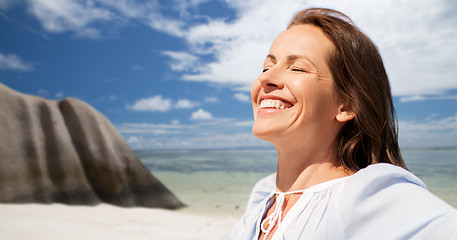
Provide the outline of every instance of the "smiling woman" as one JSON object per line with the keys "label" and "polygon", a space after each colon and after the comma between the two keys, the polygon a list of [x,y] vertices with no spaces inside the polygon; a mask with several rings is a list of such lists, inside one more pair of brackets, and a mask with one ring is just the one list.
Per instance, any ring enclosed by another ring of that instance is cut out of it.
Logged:
{"label": "smiling woman", "polygon": [[[309,153],[313,152],[304,149],[314,149],[318,146],[326,150],[333,147],[328,139],[335,139],[340,123],[334,119],[339,107],[333,87],[333,82],[330,71],[326,63],[326,57],[333,48],[332,43],[322,34],[320,29],[311,25],[298,25],[292,27],[277,38],[274,42],[264,65],[264,71],[254,83],[252,87],[252,94],[255,123],[253,127],[253,132],[258,138],[272,142],[278,149],[285,149],[289,147],[291,142],[303,145],[296,149]],[[277,106],[283,106],[284,108],[272,108],[264,103],[273,102]]]}
{"label": "smiling woman", "polygon": [[264,70],[252,85],[251,94],[254,117],[253,133],[259,138],[272,143],[277,149],[277,172],[257,183],[251,195],[247,209],[243,217],[223,239],[357,239],[454,239],[457,235],[457,211],[427,191],[422,181],[406,170],[398,145],[395,116],[388,78],[376,46],[352,22],[345,14],[329,9],[306,9],[296,15],[286,31],[279,35],[273,43],[264,64]]}

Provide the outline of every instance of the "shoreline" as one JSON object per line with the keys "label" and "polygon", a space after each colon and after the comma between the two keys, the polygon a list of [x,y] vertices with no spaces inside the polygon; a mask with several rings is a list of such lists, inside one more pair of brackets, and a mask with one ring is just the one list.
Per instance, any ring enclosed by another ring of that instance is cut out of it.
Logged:
{"label": "shoreline", "polygon": [[240,217],[227,214],[215,213],[200,213],[190,208],[185,208],[178,210],[157,209],[136,207],[132,208],[125,208],[107,204],[101,204],[94,206],[72,206],[61,204],[0,204],[0,239],[32,239],[37,240],[70,239],[83,239],[88,240],[97,239],[132,239],[136,240],[149,239],[172,240],[187,239],[219,239],[227,232]]}

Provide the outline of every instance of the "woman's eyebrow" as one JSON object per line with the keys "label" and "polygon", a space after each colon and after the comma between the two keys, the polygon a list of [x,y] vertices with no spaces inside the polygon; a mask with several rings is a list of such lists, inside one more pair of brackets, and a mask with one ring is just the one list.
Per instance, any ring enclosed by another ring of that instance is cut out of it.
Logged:
{"label": "woman's eyebrow", "polygon": [[274,55],[270,54],[268,54],[266,58],[266,59],[270,59],[274,62],[277,62],[276,57]]}
{"label": "woman's eyebrow", "polygon": [[304,55],[291,55],[286,58],[288,59],[286,60],[291,61],[299,59],[304,59],[310,63],[311,63],[312,66],[315,67],[315,65],[309,58]]}
{"label": "woman's eyebrow", "polygon": [[[287,61],[293,61],[299,59],[303,59],[309,62],[314,68],[315,66],[315,65],[309,58],[304,55],[299,55],[293,54],[295,55],[290,55],[287,57]],[[273,62],[277,62],[277,60],[275,56],[271,54],[268,54],[266,58],[272,60]]]}

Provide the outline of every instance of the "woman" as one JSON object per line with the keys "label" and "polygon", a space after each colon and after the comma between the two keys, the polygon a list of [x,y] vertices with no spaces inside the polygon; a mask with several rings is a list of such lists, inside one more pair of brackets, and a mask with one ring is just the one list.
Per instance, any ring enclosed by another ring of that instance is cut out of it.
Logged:
{"label": "woman", "polygon": [[307,9],[297,13],[286,30],[276,38],[265,61],[263,73],[254,82],[251,91],[254,119],[253,133],[259,138],[271,142],[276,147],[278,156],[277,173],[258,182],[251,195],[247,209],[243,217],[223,239],[440,239],[457,239],[457,211],[427,191],[423,183],[406,169],[398,145],[394,109],[387,75],[377,48],[344,14],[330,9]]}

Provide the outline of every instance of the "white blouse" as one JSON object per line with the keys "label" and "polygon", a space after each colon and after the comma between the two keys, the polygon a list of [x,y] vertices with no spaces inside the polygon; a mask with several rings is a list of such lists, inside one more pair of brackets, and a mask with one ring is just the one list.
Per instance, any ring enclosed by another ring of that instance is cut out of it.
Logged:
{"label": "white blouse", "polygon": [[[306,189],[299,199],[282,220],[280,227],[273,233],[272,240],[283,239],[287,240],[304,239],[359,239],[363,240],[386,239],[457,239],[457,210],[446,203],[428,191],[422,181],[412,174],[402,168],[389,164],[375,164],[367,167],[350,176],[325,182]],[[243,216],[222,239],[227,240],[257,240],[259,235],[261,222],[267,211],[266,207],[275,190],[275,173],[263,179],[256,184],[251,194],[246,211]]]}

